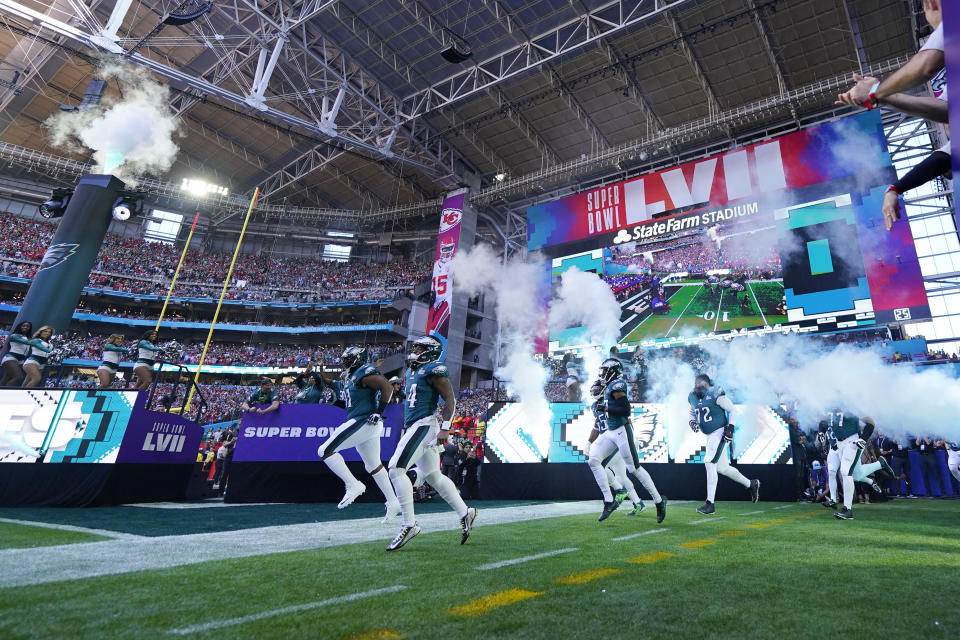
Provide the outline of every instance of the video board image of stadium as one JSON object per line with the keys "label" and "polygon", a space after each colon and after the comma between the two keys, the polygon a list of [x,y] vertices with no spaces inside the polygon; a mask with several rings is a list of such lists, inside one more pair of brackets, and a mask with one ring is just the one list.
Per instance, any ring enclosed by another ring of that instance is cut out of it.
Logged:
{"label": "video board image of stadium", "polygon": [[[528,247],[549,257],[554,286],[569,268],[595,272],[608,284],[621,307],[619,344],[649,347],[693,343],[703,339],[760,332],[822,332],[931,317],[909,224],[903,219],[888,233],[880,210],[887,187],[895,178],[878,115],[868,113],[791,134],[771,141],[528,208]],[[582,327],[550,332],[550,352],[585,346]]]}

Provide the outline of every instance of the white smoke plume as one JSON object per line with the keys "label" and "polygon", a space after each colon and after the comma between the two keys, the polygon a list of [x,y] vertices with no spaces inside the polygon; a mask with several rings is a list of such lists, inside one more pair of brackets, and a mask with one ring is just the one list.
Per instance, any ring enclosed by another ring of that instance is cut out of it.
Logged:
{"label": "white smoke plume", "polygon": [[105,63],[99,68],[98,77],[108,81],[114,80],[119,84],[120,96],[105,94],[98,105],[90,109],[56,113],[43,123],[49,129],[52,145],[74,151],[84,148],[92,150],[97,172],[114,175],[128,183],[135,183],[135,176],[142,173],[161,175],[171,168],[178,150],[174,139],[177,129],[177,122],[169,108],[169,90],[167,86],[156,81],[147,70],[124,63]]}
{"label": "white smoke plume", "polygon": [[621,308],[609,286],[595,273],[582,271],[574,266],[562,273],[560,286],[550,306],[550,324],[552,329],[560,330],[572,327],[584,327],[587,331],[585,336],[590,344],[600,344],[605,350],[614,345],[619,339]]}
{"label": "white smoke plume", "polygon": [[590,346],[583,349],[583,368],[584,378],[581,390],[584,401],[589,402],[589,388],[598,377],[600,364],[607,356],[609,349],[617,343],[620,331],[621,308],[609,286],[596,274],[573,267],[562,273],[560,286],[551,301],[550,312],[550,329],[559,330],[571,327],[583,327],[587,330],[584,337]]}
{"label": "white smoke plume", "polygon": [[[815,429],[823,413],[838,409],[873,418],[878,428],[887,433],[902,435],[929,434],[960,441],[960,424],[952,419],[960,400],[960,384],[939,366],[920,367],[887,364],[877,352],[847,345],[824,348],[808,337],[796,336],[773,336],[766,338],[746,338],[725,342],[707,342],[700,345],[710,355],[706,371],[716,384],[724,388],[736,404],[754,404],[775,407],[783,400],[797,401],[798,405],[797,417],[803,429]],[[686,395],[692,387],[694,373],[692,368],[668,356],[651,368],[651,395],[656,402],[679,401],[686,407]]]}
{"label": "white smoke plume", "polygon": [[543,311],[540,293],[545,271],[541,264],[512,261],[503,264],[500,258],[486,245],[478,245],[469,251],[458,251],[451,264],[454,288],[471,296],[484,293],[493,300],[500,325],[500,336],[503,343],[501,365],[495,373],[505,384],[508,394],[515,397],[523,404],[530,421],[527,430],[543,458],[548,455],[551,432],[550,422],[551,414],[545,390],[549,377],[546,368],[534,357],[533,348],[536,335],[543,327]]}

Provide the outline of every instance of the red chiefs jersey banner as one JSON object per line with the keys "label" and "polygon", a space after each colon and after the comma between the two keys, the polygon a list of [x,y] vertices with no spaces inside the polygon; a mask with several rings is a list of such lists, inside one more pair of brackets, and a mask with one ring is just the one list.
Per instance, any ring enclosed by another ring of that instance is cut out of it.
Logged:
{"label": "red chiefs jersey banner", "polygon": [[433,302],[428,316],[427,333],[435,331],[445,337],[448,336],[452,298],[452,282],[450,272],[450,266],[459,244],[463,206],[465,196],[464,192],[448,195],[444,201],[441,215],[432,281]]}

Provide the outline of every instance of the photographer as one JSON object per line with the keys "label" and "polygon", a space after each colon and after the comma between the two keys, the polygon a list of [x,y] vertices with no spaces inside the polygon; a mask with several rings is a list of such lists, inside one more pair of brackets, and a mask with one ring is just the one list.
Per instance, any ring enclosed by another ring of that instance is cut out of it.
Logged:
{"label": "photographer", "polygon": [[479,499],[479,493],[478,474],[481,461],[478,457],[476,449],[472,446],[466,447],[466,457],[460,467],[462,469],[463,481],[461,494],[464,499]]}

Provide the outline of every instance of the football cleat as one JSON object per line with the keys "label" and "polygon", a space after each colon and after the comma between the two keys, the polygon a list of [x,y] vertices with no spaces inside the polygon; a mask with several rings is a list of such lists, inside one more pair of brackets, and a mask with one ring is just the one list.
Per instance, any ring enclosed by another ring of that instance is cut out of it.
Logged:
{"label": "football cleat", "polygon": [[837,503],[833,500],[828,498],[823,501],[822,505],[826,508],[837,508]]}
{"label": "football cleat", "polygon": [[632,516],[637,516],[641,514],[645,509],[645,503],[641,500],[640,502],[635,504],[633,509],[625,515]]}
{"label": "football cleat", "polygon": [[386,502],[386,513],[384,518],[382,522],[387,523],[391,521],[396,516],[401,513],[401,506],[399,501]]}
{"label": "football cleat", "polygon": [[754,503],[758,502],[759,496],[760,481],[756,479],[752,479],[750,483],[749,489],[748,489],[751,501]]}
{"label": "football cleat", "polygon": [[464,544],[471,535],[473,523],[478,513],[477,508],[468,508],[467,514],[462,518],[460,520],[462,530],[461,545]]}
{"label": "football cleat", "polygon": [[618,508],[619,504],[615,501],[608,502],[604,502],[604,506],[603,510],[601,514],[598,518],[598,522],[601,522],[605,520]]}
{"label": "football cleat", "polygon": [[871,483],[871,488],[874,493],[878,495],[882,495],[883,491],[880,485],[875,481]]}
{"label": "football cleat", "polygon": [[421,532],[419,525],[415,523],[414,525],[401,527],[400,531],[393,541],[385,548],[388,551],[398,550],[410,540]]}
{"label": "football cleat", "polygon": [[657,516],[657,524],[661,523],[665,519],[666,513],[667,499],[665,496],[661,496],[661,502],[656,504]]}
{"label": "football cleat", "polygon": [[846,520],[852,520],[853,518],[852,510],[848,508],[844,507],[841,510],[834,514],[837,519]]}
{"label": "football cleat", "polygon": [[366,486],[362,483],[358,482],[357,484],[348,487],[343,498],[338,505],[338,509],[343,509],[351,504],[361,495],[365,492]]}
{"label": "football cleat", "polygon": [[707,501],[702,506],[697,508],[696,511],[701,514],[706,515],[710,515],[715,513],[715,506],[713,502]]}
{"label": "football cleat", "polygon": [[895,478],[897,477],[893,470],[891,466],[884,456],[879,456],[878,461],[881,465],[882,470],[888,473]]}
{"label": "football cleat", "polygon": [[628,493],[625,489],[621,489],[616,491],[614,495],[614,502],[616,502],[618,506],[624,501],[628,495]]}

